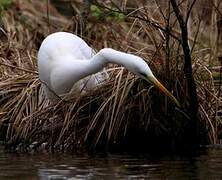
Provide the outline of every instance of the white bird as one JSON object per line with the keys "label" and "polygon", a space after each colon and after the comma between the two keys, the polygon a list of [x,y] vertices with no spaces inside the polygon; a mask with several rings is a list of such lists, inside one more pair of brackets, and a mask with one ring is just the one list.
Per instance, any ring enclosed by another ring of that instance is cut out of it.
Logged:
{"label": "white bird", "polygon": [[[42,82],[46,85],[46,93],[50,99],[50,93],[48,92],[52,91],[59,96],[69,93],[73,89],[78,89],[77,92],[85,85],[86,81],[90,81],[88,88],[95,87],[99,84],[98,78],[103,80],[107,78],[99,74],[95,74],[102,70],[108,63],[112,63],[117,64],[123,66],[127,69],[133,73],[155,85],[157,87],[167,96],[177,104],[178,107],[180,104],[176,99],[155,77],[146,62],[141,58],[135,55],[130,54],[122,52],[109,48],[105,48],[101,50],[96,54],[81,38],[71,33],[63,32],[58,32],[50,35],[46,37],[42,43],[38,52],[38,67],[39,77]],[[87,77],[91,77],[84,81],[80,81]]]}

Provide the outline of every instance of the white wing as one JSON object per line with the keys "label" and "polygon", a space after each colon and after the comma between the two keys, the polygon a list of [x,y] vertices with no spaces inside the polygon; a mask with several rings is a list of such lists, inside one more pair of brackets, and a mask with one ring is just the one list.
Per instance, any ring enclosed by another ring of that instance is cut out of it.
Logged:
{"label": "white wing", "polygon": [[[82,39],[75,35],[70,33],[64,32],[58,32],[50,35],[43,41],[39,50],[38,55],[38,64],[39,76],[40,80],[44,82],[48,87],[52,89],[50,78],[51,71],[53,68],[52,61],[54,61],[59,57],[61,57],[68,54],[72,56],[74,61],[76,59],[85,61],[86,60],[90,60],[95,53],[93,49],[88,46]],[[104,71],[103,71],[85,78],[81,80],[75,85],[73,90],[77,92],[81,92],[83,90],[89,90],[99,85],[103,82],[108,78],[108,74]],[[48,92],[47,90],[48,97],[53,95]]]}

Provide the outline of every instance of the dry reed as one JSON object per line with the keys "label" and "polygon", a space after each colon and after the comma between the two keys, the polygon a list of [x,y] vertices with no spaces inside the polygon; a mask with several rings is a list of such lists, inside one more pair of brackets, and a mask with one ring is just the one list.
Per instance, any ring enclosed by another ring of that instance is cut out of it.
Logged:
{"label": "dry reed", "polygon": [[[3,26],[1,30],[0,79],[0,139],[11,149],[22,151],[36,150],[40,149],[66,151],[93,149],[101,147],[103,149],[115,147],[134,147],[130,145],[150,148],[155,145],[160,146],[170,144],[182,144],[189,141],[189,129],[187,123],[188,116],[186,111],[187,101],[186,81],[184,80],[181,50],[176,39],[166,42],[165,35],[151,23],[132,16],[121,22],[105,22],[89,18],[83,38],[97,50],[107,46],[120,50],[136,54],[147,60],[157,77],[170,89],[183,105],[183,110],[175,108],[173,104],[165,98],[154,88],[142,80],[120,67],[114,66],[109,66],[110,80],[94,90],[77,98],[73,97],[68,101],[61,100],[58,104],[52,104],[45,98],[38,78],[36,52],[41,42],[46,35],[52,32],[64,30],[79,33],[81,23],[77,16],[69,20],[58,13],[54,8],[50,6],[48,18],[43,2],[35,2],[35,6],[28,2],[15,1],[3,14],[2,18]],[[222,98],[218,95],[221,90],[215,84],[212,73],[209,69],[208,64],[203,62],[208,61],[212,52],[206,48],[198,48],[198,42],[192,54],[193,60],[194,75],[198,86],[198,96],[200,104],[199,110],[201,119],[204,143],[209,139],[211,143],[218,143],[221,133]],[[162,18],[154,20],[157,14],[148,14],[149,10],[144,7],[136,10],[145,17],[163,26],[165,22]],[[171,33],[177,37],[176,26]],[[156,6],[156,12],[161,13]],[[170,60],[166,64],[165,59]]]}

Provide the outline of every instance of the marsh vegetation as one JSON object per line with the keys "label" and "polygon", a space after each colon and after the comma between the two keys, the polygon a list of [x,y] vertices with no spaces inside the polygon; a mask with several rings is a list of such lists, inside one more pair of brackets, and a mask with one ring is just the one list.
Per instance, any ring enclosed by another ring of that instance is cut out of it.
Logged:
{"label": "marsh vegetation", "polygon": [[[1,11],[0,50],[0,140],[9,149],[22,151],[39,150],[45,149],[49,151],[79,151],[101,149],[99,150],[159,149],[163,148],[170,149],[198,146],[202,144],[219,144],[222,134],[222,108],[221,83],[222,35],[221,16],[222,12],[220,0],[192,1],[186,0],[176,5],[174,0],[166,1],[122,1],[70,1],[66,2],[58,1],[13,0],[11,1],[0,1]],[[109,47],[138,55],[147,61],[154,73],[161,81],[174,95],[180,102],[183,108],[178,108],[148,83],[138,78],[121,67],[114,65],[108,65],[107,70],[111,79],[99,87],[85,94],[71,97],[68,101],[62,99],[56,104],[50,103],[44,95],[38,78],[36,54],[43,39],[49,34],[58,31],[66,31],[74,33],[80,36],[92,47],[97,51],[105,47]]]}

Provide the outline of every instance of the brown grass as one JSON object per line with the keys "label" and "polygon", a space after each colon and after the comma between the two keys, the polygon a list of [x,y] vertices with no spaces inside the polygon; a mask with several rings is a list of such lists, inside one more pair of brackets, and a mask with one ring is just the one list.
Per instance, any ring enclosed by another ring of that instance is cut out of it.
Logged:
{"label": "brown grass", "polygon": [[[73,97],[68,101],[61,100],[58,104],[52,104],[45,98],[38,78],[36,53],[41,42],[47,34],[57,31],[69,31],[77,34],[81,32],[77,15],[70,20],[57,13],[50,5],[50,14],[48,18],[42,2],[37,2],[33,5],[27,1],[14,1],[12,6],[2,14],[3,27],[1,35],[0,75],[0,138],[9,148],[24,151],[43,149],[65,151],[93,149],[99,147],[103,149],[115,147],[132,147],[131,145],[142,147],[162,146],[176,144],[181,145],[189,141],[189,133],[187,105],[187,98],[186,82],[184,78],[181,49],[174,37],[167,41],[164,34],[150,23],[131,16],[122,22],[105,22],[97,20],[93,17],[89,18],[83,37],[91,46],[98,50],[104,47],[110,47],[127,52],[133,53],[144,58],[150,65],[155,74],[176,97],[182,103],[183,109],[178,109],[154,88],[142,80],[120,67],[110,65],[108,71],[111,78],[104,85],[90,92],[79,97]],[[218,143],[221,135],[221,124],[222,102],[219,87],[215,85],[213,75],[208,66],[208,62],[212,52],[209,48],[198,46],[198,42],[192,54],[193,60],[194,75],[198,86],[198,94],[200,105],[199,110],[202,127],[202,143]],[[147,9],[138,9],[137,15],[141,15],[152,20],[158,14],[147,14]],[[161,19],[154,20],[164,27],[165,20]],[[177,35],[175,26],[171,33]],[[157,8],[155,13],[160,13]]]}

